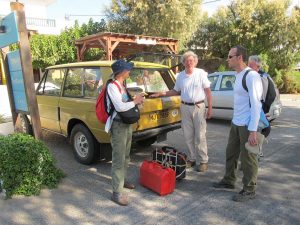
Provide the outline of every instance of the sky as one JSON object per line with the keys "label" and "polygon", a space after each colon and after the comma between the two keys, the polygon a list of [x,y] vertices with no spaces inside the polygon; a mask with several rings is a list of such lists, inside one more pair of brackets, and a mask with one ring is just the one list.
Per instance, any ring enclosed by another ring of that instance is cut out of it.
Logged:
{"label": "sky", "polygon": [[101,20],[99,19],[104,18],[105,8],[106,7],[110,5],[111,0],[56,0],[56,2],[48,6],[47,10],[48,18],[52,19],[66,19],[65,17],[69,15],[69,18],[66,18],[70,21],[74,21],[77,20],[81,23],[84,22],[88,22],[89,18],[91,18],[91,17],[96,21]]}
{"label": "sky", "polygon": [[[111,0],[84,0],[86,1],[80,0],[57,0],[56,2],[48,6],[47,12],[48,18],[61,19],[65,19],[65,15],[70,15],[68,19],[69,21],[73,21],[77,20],[81,23],[83,22],[87,22],[91,16],[95,21],[99,19],[103,18],[103,14],[105,13],[105,7],[109,7]],[[204,2],[209,2],[211,3],[203,4],[201,8],[212,14],[219,6],[223,5],[227,5],[231,0],[204,0]],[[93,16],[98,15],[100,16]]]}
{"label": "sky", "polygon": [[[66,19],[65,17],[69,15],[68,20],[70,22],[77,20],[79,21],[79,23],[87,22],[91,16],[94,20],[94,21],[98,21],[102,18],[104,18],[105,8],[110,5],[111,0],[57,0],[56,2],[48,6],[47,13],[49,18],[64,20]],[[209,15],[213,14],[218,7],[226,5],[231,1],[229,0],[203,0],[204,4],[202,6],[203,11],[208,11]],[[292,0],[292,5],[296,5],[300,6],[300,0]]]}

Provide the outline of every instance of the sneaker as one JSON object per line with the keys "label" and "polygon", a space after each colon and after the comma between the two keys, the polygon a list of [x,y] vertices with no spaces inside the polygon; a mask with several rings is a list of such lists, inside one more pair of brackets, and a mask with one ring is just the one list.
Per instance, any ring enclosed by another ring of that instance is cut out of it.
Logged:
{"label": "sneaker", "polygon": [[200,163],[199,167],[198,165],[196,169],[197,171],[198,172],[205,172],[208,168],[208,163]]}
{"label": "sneaker", "polygon": [[124,184],[124,188],[131,189],[135,189],[135,185],[129,182],[125,181]]}
{"label": "sneaker", "polygon": [[256,195],[255,191],[251,192],[248,192],[244,190],[241,190],[240,192],[233,196],[232,200],[238,202],[243,202],[247,201],[251,199],[254,199]]}
{"label": "sneaker", "polygon": [[112,197],[111,195],[111,200],[116,203],[122,206],[127,206],[128,204],[128,197],[121,193],[113,192]]}
{"label": "sneaker", "polygon": [[220,189],[222,188],[227,189],[234,189],[235,187],[234,185],[226,183],[225,182],[221,180],[222,181],[213,183],[213,187],[215,188],[219,188]]}
{"label": "sneaker", "polygon": [[186,163],[186,168],[190,168],[195,166],[195,161],[188,160]]}

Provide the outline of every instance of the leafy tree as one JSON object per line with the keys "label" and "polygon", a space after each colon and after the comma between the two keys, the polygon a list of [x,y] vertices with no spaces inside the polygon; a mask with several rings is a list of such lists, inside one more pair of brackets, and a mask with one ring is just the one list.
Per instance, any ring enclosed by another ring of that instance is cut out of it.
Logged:
{"label": "leafy tree", "polygon": [[87,24],[83,24],[80,29],[80,35],[81,37],[89,35],[99,33],[97,32],[102,32],[107,30],[106,25],[106,23],[104,19],[103,20],[102,18],[100,22],[94,22],[92,18],[90,18],[89,22]]}
{"label": "leafy tree", "polygon": [[135,34],[154,36],[169,37],[175,38],[180,40],[181,46],[183,46],[191,36],[195,30],[199,21],[200,15],[199,11],[202,0],[167,0],[169,1],[155,0],[112,0],[112,4],[111,9],[108,10],[107,14],[109,30],[115,32]]}
{"label": "leafy tree", "polygon": [[[77,21],[76,21],[73,27],[65,29],[61,34],[57,36],[51,35],[33,35],[30,40],[32,54],[33,68],[36,69],[43,69],[47,67],[52,65],[73,62],[77,61],[77,51],[75,45],[75,40],[90,34],[107,31],[105,20],[101,20],[100,22],[94,22],[91,18],[88,23],[81,26],[80,27]],[[87,53],[86,58],[88,60],[99,59],[104,52],[97,49],[93,49]]]}
{"label": "leafy tree", "polygon": [[43,35],[33,35],[31,38],[30,42],[32,55],[32,60],[33,68],[35,69],[40,68],[44,68],[50,65],[55,65],[55,64],[59,59],[58,50],[58,46],[57,37],[52,35],[51,36]]}
{"label": "leafy tree", "polygon": [[194,35],[193,40],[189,42],[188,46],[195,49],[201,57],[206,58],[215,57],[226,58],[229,50],[233,46],[239,44],[243,45],[248,49],[250,54],[263,54],[268,61],[269,71],[272,75],[278,74],[277,81],[283,83],[285,79],[281,76],[287,76],[290,67],[294,65],[297,58],[297,53],[300,47],[300,16],[299,9],[294,8],[291,13],[287,13],[290,4],[290,0],[233,0],[229,6],[220,8],[212,17],[203,17],[202,21]]}

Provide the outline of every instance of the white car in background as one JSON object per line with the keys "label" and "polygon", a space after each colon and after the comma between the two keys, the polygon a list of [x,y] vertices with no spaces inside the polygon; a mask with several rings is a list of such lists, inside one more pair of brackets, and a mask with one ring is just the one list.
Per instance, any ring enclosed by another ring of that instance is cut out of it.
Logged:
{"label": "white car in background", "polygon": [[[211,84],[212,97],[213,101],[212,103],[213,111],[213,118],[227,119],[231,121],[233,114],[233,88],[235,80],[235,76],[236,72],[234,71],[225,71],[223,72],[215,72],[208,75],[208,79],[210,80]],[[274,102],[271,106],[269,113],[267,113],[267,117],[269,121],[276,119],[281,114],[282,104],[281,105],[279,94],[278,95]]]}

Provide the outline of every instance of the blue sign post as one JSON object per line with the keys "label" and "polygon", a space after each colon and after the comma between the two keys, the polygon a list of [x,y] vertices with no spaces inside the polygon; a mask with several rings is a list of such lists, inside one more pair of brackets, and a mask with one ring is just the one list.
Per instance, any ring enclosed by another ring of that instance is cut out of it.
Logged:
{"label": "blue sign post", "polygon": [[15,43],[19,41],[19,36],[18,29],[16,21],[16,16],[15,12],[12,12],[1,20],[0,23],[1,28],[2,26],[2,32],[0,32],[0,48],[6,47],[7,46],[13,43]]}
{"label": "blue sign post", "polygon": [[9,69],[13,94],[15,106],[16,111],[23,112],[28,112],[28,105],[27,100],[24,83],[23,74],[22,70],[20,57],[19,50],[15,50],[17,51],[10,52],[7,54]]}
{"label": "blue sign post", "polygon": [[[15,51],[7,54],[9,70],[11,80],[12,90],[14,102],[14,107],[17,112],[24,112],[29,113],[26,94],[25,89],[22,69],[20,55],[19,50]],[[13,12],[8,15],[2,19],[0,24],[4,33],[0,33],[0,48],[7,46],[20,40],[15,12]]]}
{"label": "blue sign post", "polygon": [[0,22],[0,49],[14,43],[18,43],[19,50],[7,53],[5,56],[6,60],[7,81],[7,85],[11,106],[14,125],[16,130],[19,122],[19,130],[23,130],[22,123],[22,118],[21,114],[29,114],[31,119],[33,129],[35,138],[42,139],[41,126],[33,79],[33,72],[30,46],[28,36],[28,31],[26,27],[25,14],[23,10],[23,4],[14,1],[11,5],[12,10],[16,10],[2,19]]}

